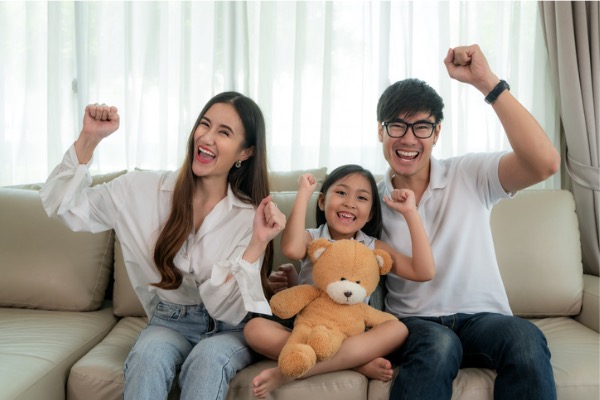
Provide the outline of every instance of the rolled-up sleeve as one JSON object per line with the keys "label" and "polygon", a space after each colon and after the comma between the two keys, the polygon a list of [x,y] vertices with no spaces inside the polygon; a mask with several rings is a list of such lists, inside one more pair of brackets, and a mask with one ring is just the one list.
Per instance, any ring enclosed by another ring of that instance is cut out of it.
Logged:
{"label": "rolled-up sleeve", "polygon": [[[207,310],[213,318],[234,325],[239,324],[249,312],[271,315],[271,310],[263,292],[261,283],[260,270],[262,263],[262,257],[252,265],[239,257],[236,259],[218,262],[213,267],[210,278],[200,285],[200,295]],[[229,274],[233,275],[233,279],[226,281]]]}
{"label": "rolled-up sleeve", "polygon": [[92,161],[87,164],[79,164],[73,144],[65,154],[61,163],[52,172],[39,192],[42,204],[48,216],[60,218],[72,231],[80,231],[99,232],[112,229],[118,208],[109,206],[113,203],[105,199],[110,196],[106,188],[98,186],[90,188],[92,180],[88,167]]}

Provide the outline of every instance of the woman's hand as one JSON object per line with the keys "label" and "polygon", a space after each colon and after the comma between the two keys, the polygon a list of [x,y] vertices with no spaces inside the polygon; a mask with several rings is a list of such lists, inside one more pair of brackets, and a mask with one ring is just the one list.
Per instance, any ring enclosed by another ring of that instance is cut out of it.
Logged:
{"label": "woman's hand", "polygon": [[253,227],[254,231],[253,235],[261,242],[267,243],[277,236],[285,227],[286,223],[286,217],[279,209],[276,203],[271,200],[271,194],[262,201],[257,210],[254,221]]}
{"label": "woman's hand", "polygon": [[79,137],[75,143],[75,149],[80,163],[85,164],[90,160],[97,145],[105,138],[112,134],[119,128],[120,120],[118,109],[113,106],[109,106],[105,104],[100,105],[96,103],[88,105],[84,112],[83,127]]}
{"label": "woman's hand", "polygon": [[87,106],[85,110],[84,115],[82,134],[98,139],[98,142],[116,131],[119,127],[120,120],[118,110],[116,107],[104,104],[100,105],[96,103]]}
{"label": "woman's hand", "polygon": [[275,238],[285,227],[286,223],[286,216],[281,212],[277,206],[271,199],[271,194],[261,201],[256,211],[253,224],[253,231],[252,236],[243,257],[247,261],[252,263],[256,261],[264,251],[269,242]]}

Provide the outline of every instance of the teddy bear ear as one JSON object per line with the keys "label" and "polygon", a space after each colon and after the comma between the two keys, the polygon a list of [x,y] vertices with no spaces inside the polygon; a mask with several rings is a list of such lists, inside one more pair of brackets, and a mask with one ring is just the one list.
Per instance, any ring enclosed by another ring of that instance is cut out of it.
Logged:
{"label": "teddy bear ear", "polygon": [[308,253],[310,258],[314,264],[323,253],[332,243],[328,240],[324,238],[320,238],[312,241],[309,245],[308,249]]}
{"label": "teddy bear ear", "polygon": [[387,252],[383,250],[379,249],[372,250],[376,257],[379,268],[379,274],[384,275],[388,273],[391,269],[392,265],[392,260],[391,255]]}

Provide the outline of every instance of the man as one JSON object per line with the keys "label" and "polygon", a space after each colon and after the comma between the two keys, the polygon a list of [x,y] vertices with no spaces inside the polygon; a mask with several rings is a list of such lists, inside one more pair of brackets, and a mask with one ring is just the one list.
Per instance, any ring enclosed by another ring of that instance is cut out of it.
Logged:
{"label": "man", "polygon": [[[489,221],[492,206],[499,201],[556,173],[560,164],[559,154],[534,118],[511,94],[508,85],[493,73],[478,45],[450,48],[444,61],[450,77],[472,85],[483,94],[500,119],[512,148],[510,152],[470,154],[445,160],[437,160],[430,155],[440,135],[444,104],[439,95],[424,82],[412,78],[397,82],[386,89],[378,102],[379,139],[382,143],[384,155],[390,167],[379,186],[380,198],[388,197],[393,189],[409,188],[413,191],[432,246],[436,267],[436,277],[425,283],[411,282],[389,274],[387,282],[386,310],[399,317],[407,326],[410,332],[407,342],[394,356],[399,364],[399,373],[392,384],[391,399],[451,399],[452,383],[460,367],[483,367],[497,371],[494,389],[495,399],[555,399],[556,391],[546,338],[534,324],[512,315],[497,264]],[[409,232],[401,215],[383,204],[384,240],[400,251],[410,254]]]}

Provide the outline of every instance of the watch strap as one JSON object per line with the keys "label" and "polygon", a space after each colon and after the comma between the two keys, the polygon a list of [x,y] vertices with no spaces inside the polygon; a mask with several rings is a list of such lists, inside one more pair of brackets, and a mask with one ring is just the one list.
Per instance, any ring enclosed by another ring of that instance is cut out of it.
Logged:
{"label": "watch strap", "polygon": [[504,80],[500,80],[500,81],[489,93],[485,98],[485,102],[489,104],[493,104],[497,99],[500,94],[505,90],[510,90],[510,87],[508,83]]}

